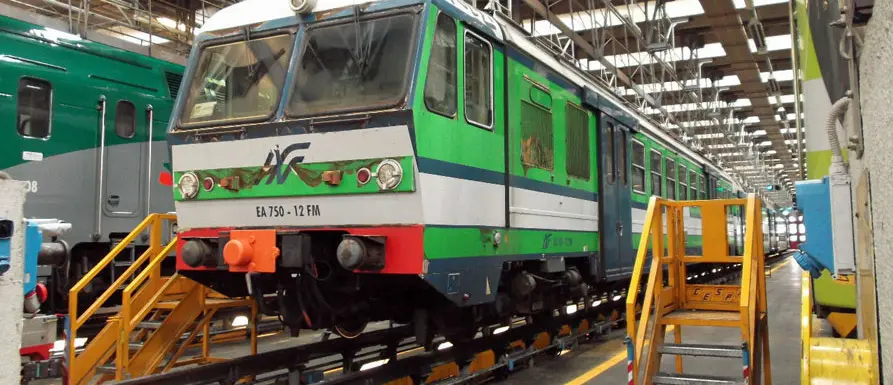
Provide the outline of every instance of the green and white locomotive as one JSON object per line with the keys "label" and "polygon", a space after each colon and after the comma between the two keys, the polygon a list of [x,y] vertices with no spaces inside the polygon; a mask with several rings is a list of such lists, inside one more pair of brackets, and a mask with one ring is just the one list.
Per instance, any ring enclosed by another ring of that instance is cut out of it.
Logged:
{"label": "green and white locomotive", "polygon": [[[468,335],[482,322],[501,322],[513,315],[548,314],[583,296],[605,294],[611,299],[627,288],[650,195],[682,200],[734,197],[740,191],[722,170],[678,142],[577,68],[560,62],[530,40],[516,26],[458,0],[319,1],[296,4],[287,0],[248,0],[219,11],[202,29],[190,58],[168,131],[175,182],[174,196],[180,231],[176,268],[182,274],[226,294],[255,296],[265,313],[279,315],[292,330],[330,328],[345,336],[357,335],[369,321],[421,322],[451,336]],[[743,238],[740,212],[729,213],[731,247],[740,247]],[[701,228],[691,220],[686,228],[690,253],[699,254]]]}

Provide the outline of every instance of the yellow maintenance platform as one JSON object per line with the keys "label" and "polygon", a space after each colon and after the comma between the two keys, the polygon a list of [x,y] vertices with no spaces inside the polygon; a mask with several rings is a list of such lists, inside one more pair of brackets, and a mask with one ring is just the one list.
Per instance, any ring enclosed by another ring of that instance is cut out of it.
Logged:
{"label": "yellow maintenance platform", "polygon": [[[627,300],[628,381],[630,385],[673,384],[771,384],[765,268],[760,200],[753,193],[745,199],[698,201],[675,201],[652,197],[649,205]],[[686,263],[710,263],[741,270],[740,284],[687,284]],[[683,359],[687,357],[716,357],[741,360],[741,372],[712,375],[685,374]],[[740,332],[740,344],[688,344],[683,341],[682,327],[694,334],[698,327],[721,327]],[[703,256],[686,255],[683,210],[700,210],[703,233]],[[743,256],[729,255],[727,231],[730,207],[742,207],[745,214],[745,235]],[[675,373],[659,372],[663,355],[675,355]],[[673,330],[673,342],[665,342],[665,334]],[[642,285],[641,276],[649,268],[646,282]]]}
{"label": "yellow maintenance platform", "polygon": [[[176,237],[164,243],[163,229],[177,220],[174,215],[152,213],[70,290],[68,343],[66,349],[68,384],[79,385],[126,379],[167,371],[178,366],[218,361],[210,353],[209,323],[219,309],[239,307],[250,309],[249,325],[252,354],[256,354],[257,335],[255,323],[257,312],[251,299],[230,299],[179,275],[161,276],[161,262],[172,255],[177,243]],[[116,262],[123,251],[145,232],[149,233],[149,248],[134,261],[129,261],[130,265],[82,314],[78,312],[78,295],[108,266]],[[92,317],[114,293],[119,291],[121,295],[120,311],[109,319],[104,328],[78,352],[74,343],[79,329]],[[201,353],[194,357],[182,358],[188,347],[194,346],[197,337],[201,337]]]}

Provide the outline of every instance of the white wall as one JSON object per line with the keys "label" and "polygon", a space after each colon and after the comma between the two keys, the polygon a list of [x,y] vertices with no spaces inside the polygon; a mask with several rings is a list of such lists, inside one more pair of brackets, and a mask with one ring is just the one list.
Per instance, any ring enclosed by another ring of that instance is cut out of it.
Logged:
{"label": "white wall", "polygon": [[[865,152],[862,165],[870,173],[871,193],[871,206],[880,342],[883,378],[887,384],[893,382],[893,294],[893,240],[893,175],[893,107],[893,77],[889,74],[893,66],[893,50],[890,45],[893,40],[893,1],[875,1],[873,15],[867,27],[864,42],[864,51],[861,56],[860,82]],[[865,175],[860,173],[854,176],[854,185],[859,183],[858,177]]]}
{"label": "white wall", "polygon": [[0,384],[20,384],[21,360],[18,355],[21,343],[23,302],[23,281],[24,233],[23,210],[26,191],[24,182],[0,179],[0,217],[12,220],[15,224],[15,231],[11,244],[11,268],[0,277],[0,334]]}

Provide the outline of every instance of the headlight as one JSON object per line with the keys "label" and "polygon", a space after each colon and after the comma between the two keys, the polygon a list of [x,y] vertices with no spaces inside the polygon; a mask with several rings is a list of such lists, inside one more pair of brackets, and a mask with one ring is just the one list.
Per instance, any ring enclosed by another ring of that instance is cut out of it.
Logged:
{"label": "headlight", "polygon": [[194,198],[197,194],[199,190],[199,181],[197,176],[193,172],[189,172],[182,175],[177,183],[177,187],[181,195],[186,199],[190,199]]}
{"label": "headlight", "polygon": [[380,163],[376,171],[377,183],[381,190],[392,190],[398,186],[402,180],[402,168],[398,161],[391,159],[386,159]]}

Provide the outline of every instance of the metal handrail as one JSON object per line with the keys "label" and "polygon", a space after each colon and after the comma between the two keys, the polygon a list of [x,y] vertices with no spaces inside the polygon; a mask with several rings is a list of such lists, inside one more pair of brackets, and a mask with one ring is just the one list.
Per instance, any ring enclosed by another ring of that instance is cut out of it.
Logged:
{"label": "metal handrail", "polygon": [[[148,260],[162,250],[161,245],[162,240],[161,231],[163,222],[176,222],[176,215],[170,214],[150,214],[129,234],[72,287],[69,291],[69,318],[70,322],[69,341],[75,341],[78,329],[85,324],[118,289]],[[118,255],[150,226],[150,244],[146,251],[138,258],[82,313],[78,315],[78,296],[83,290],[90,283],[107,267],[116,259]],[[68,358],[73,361],[76,357],[76,344],[68,343]],[[169,251],[169,247],[164,249]]]}
{"label": "metal handrail", "polygon": [[[673,267],[700,259],[704,262],[742,263],[742,280],[740,301],[737,306],[741,316],[742,336],[747,342],[750,357],[754,357],[757,334],[756,329],[760,321],[758,317],[765,300],[759,290],[764,286],[764,277],[760,277],[763,251],[760,200],[752,193],[745,199],[674,201],[655,196],[650,199],[626,300],[626,314],[638,314],[639,318],[628,320],[627,327],[632,383],[639,384],[641,358],[645,353],[646,331],[652,318],[659,318],[666,313],[684,305],[686,278],[681,271],[677,271],[679,276],[673,276]],[[719,207],[744,206],[746,216],[744,245],[745,249],[741,257],[731,255],[691,256],[685,255],[685,227],[683,209],[687,207],[696,208],[713,207],[713,211]],[[645,265],[649,252],[651,253],[651,269],[645,283],[645,291],[641,309],[637,309]],[[660,275],[663,265],[668,265],[671,271],[668,286],[664,288]],[[666,216],[666,231],[664,231],[664,216]],[[681,362],[677,361],[677,367],[681,367]],[[647,249],[651,241],[651,250]]]}

